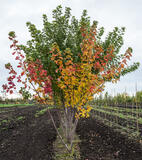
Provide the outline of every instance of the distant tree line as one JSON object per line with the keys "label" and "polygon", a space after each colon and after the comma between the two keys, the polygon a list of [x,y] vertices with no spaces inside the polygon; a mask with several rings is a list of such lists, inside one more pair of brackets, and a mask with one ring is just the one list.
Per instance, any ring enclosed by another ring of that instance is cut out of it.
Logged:
{"label": "distant tree line", "polygon": [[7,98],[3,99],[4,98],[0,97],[0,104],[20,104],[25,103],[25,100],[22,98],[9,98],[11,99]]}
{"label": "distant tree line", "polygon": [[104,95],[104,96],[101,94],[92,101],[91,103],[97,105],[106,105],[121,106],[126,106],[137,105],[142,106],[142,91],[138,91],[135,93],[136,94],[131,96],[127,93],[124,93],[118,94],[115,96],[109,95],[107,91]]}

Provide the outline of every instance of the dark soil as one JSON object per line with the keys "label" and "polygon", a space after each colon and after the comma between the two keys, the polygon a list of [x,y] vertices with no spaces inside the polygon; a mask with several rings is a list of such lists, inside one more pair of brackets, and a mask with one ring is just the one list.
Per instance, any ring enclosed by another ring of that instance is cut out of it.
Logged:
{"label": "dark soil", "polygon": [[[14,120],[11,120],[11,122],[7,124],[5,124],[5,129],[4,127],[4,123],[0,128],[0,160],[52,160],[54,155],[53,142],[55,141],[56,137],[56,132],[52,124],[49,116],[47,112],[43,115],[35,119],[35,115],[36,111],[41,110],[37,107],[35,106],[33,107],[28,107],[17,109],[16,108],[14,113],[13,111]],[[26,117],[22,120],[17,121],[16,118],[20,116]],[[55,119],[57,116],[54,110],[52,113]],[[57,117],[56,122],[58,121]]]}
{"label": "dark soil", "polygon": [[80,146],[81,158],[83,160],[142,160],[142,148],[140,144],[135,142],[136,141],[129,140],[124,136],[117,132],[116,132],[111,128],[107,127],[102,123],[94,119],[90,118],[89,119],[85,119],[80,121],[78,125],[77,132],[81,140]]}
{"label": "dark soil", "polygon": [[[48,112],[44,113],[44,115],[40,115],[39,117],[35,117],[35,113],[42,109],[36,106],[31,107],[27,107],[17,108],[10,109],[8,113],[8,109],[3,109],[0,111],[7,111],[0,115],[0,119],[6,119],[9,121],[6,123],[2,123],[0,126],[0,160],[54,160],[54,152],[53,143],[56,139],[57,134],[53,126],[49,116]],[[142,150],[139,144],[135,142],[129,140],[125,137],[116,132],[97,121],[93,118],[85,119],[79,121],[77,128],[77,133],[81,139],[81,143],[79,144],[81,157],[81,160],[142,160]],[[56,110],[51,110],[57,125],[59,126],[59,122]],[[25,117],[18,120],[19,116]]]}
{"label": "dark soil", "polygon": [[[137,120],[133,121],[129,119],[128,120],[117,116],[111,115],[106,114],[98,111],[95,111],[94,114],[95,116],[95,114],[100,115],[103,119],[103,117],[110,121],[111,122],[115,122],[119,125],[124,127],[128,127],[128,125],[131,130],[132,128],[132,132],[137,131],[137,121],[135,121]],[[141,136],[142,136],[142,124],[139,124],[139,128],[140,136]],[[140,137],[138,137],[140,138],[142,137]]]}

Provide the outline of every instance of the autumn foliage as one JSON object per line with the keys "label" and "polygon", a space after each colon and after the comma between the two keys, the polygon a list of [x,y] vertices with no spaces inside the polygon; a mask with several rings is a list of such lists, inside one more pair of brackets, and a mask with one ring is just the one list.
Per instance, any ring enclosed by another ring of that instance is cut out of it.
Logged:
{"label": "autumn foliage", "polygon": [[[62,110],[61,114],[63,114],[64,122],[68,122],[65,126],[66,130],[67,138],[71,138],[72,133],[74,133],[77,122],[80,117],[89,117],[89,113],[92,108],[88,104],[95,94],[102,92],[105,86],[105,82],[117,82],[121,76],[138,68],[138,63],[133,64],[132,66],[128,66],[127,63],[130,59],[132,55],[132,49],[128,48],[124,54],[119,54],[120,49],[123,44],[123,40],[122,37],[124,32],[124,28],[119,29],[115,27],[114,31],[109,33],[104,42],[100,39],[104,31],[103,27],[98,29],[96,20],[90,26],[90,21],[86,11],[84,11],[79,22],[74,16],[70,21],[71,16],[70,12],[70,8],[66,8],[65,14],[63,15],[61,6],[58,6],[53,12],[53,22],[49,22],[45,14],[43,17],[44,27],[42,31],[36,29],[35,25],[34,25],[29,22],[27,24],[33,40],[28,41],[26,45],[19,45],[14,32],[9,32],[9,38],[12,43],[10,47],[14,50],[12,54],[18,62],[17,68],[22,71],[18,74],[9,63],[4,66],[9,70],[8,84],[3,84],[3,89],[12,94],[16,86],[16,82],[21,83],[28,90],[32,89],[34,92],[33,97],[38,103],[46,105],[53,104]],[[75,121],[73,117],[77,118]],[[75,124],[75,127],[72,125]]]}
{"label": "autumn foliage", "polygon": [[[110,68],[108,66],[114,56],[114,50],[113,46],[109,46],[106,51],[105,55],[102,54],[104,51],[101,45],[96,44],[96,26],[92,26],[88,32],[85,28],[81,28],[82,42],[80,45],[81,49],[81,53],[78,53],[79,58],[79,62],[73,62],[73,54],[69,48],[65,49],[62,57],[61,51],[57,43],[54,43],[50,52],[51,56],[51,61],[55,62],[56,68],[55,73],[60,74],[56,80],[56,84],[62,91],[64,95],[64,101],[65,107],[76,108],[76,112],[75,116],[79,118],[80,117],[88,117],[91,109],[90,105],[86,105],[88,101],[92,100],[94,94],[98,93],[103,91],[104,85],[106,81],[110,81],[115,82],[119,79],[122,70],[132,55],[130,49],[127,50],[123,57],[122,61],[116,66],[112,64]],[[15,40],[15,35],[8,38],[14,43],[10,47],[15,51],[11,54],[16,56],[15,59],[19,62],[17,68],[21,68],[21,74],[17,75],[16,71],[13,68],[10,63],[6,64],[5,66],[9,71],[10,76],[8,78],[8,85],[3,85],[4,89],[11,94],[13,93],[13,89],[17,89],[15,83],[13,82],[15,79],[20,83],[24,84],[24,87],[27,88],[27,82],[32,86],[36,94],[35,98],[36,98],[39,103],[47,104],[49,99],[53,101],[53,95],[52,82],[53,78],[51,73],[49,76],[47,69],[44,69],[42,62],[38,59],[35,61],[25,59],[25,56],[21,52],[20,47],[16,44],[19,42]],[[22,78],[25,75],[26,77],[23,81]],[[96,73],[92,72],[96,70]]]}

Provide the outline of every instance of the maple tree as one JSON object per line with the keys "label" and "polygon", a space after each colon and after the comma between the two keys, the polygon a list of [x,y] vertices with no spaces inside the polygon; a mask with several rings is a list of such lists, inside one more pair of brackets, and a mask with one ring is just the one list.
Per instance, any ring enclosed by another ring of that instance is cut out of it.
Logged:
{"label": "maple tree", "polygon": [[[15,51],[11,54],[16,55],[15,59],[18,63],[17,68],[21,69],[20,75],[14,70],[10,63],[6,64],[5,66],[9,71],[8,84],[3,85],[3,88],[8,92],[12,94],[14,89],[16,89],[16,85],[13,80],[15,80],[19,83],[23,84],[25,89],[31,89],[35,92],[34,97],[37,101],[39,103],[48,107],[49,104],[56,106],[58,111],[64,135],[69,143],[70,147],[66,145],[61,136],[62,141],[70,152],[72,148],[75,131],[79,118],[84,117],[89,117],[89,113],[92,108],[88,103],[96,93],[102,92],[105,86],[105,82],[117,82],[120,78],[122,76],[137,69],[140,63],[135,63],[130,66],[126,65],[132,54],[132,49],[128,48],[124,54],[119,53],[120,49],[123,44],[123,36],[125,29],[115,27],[113,31],[109,33],[104,41],[100,40],[104,32],[104,28],[98,28],[97,22],[95,21],[91,24],[91,23],[86,10],[83,11],[80,21],[73,16],[71,17],[70,8],[66,8],[65,13],[62,13],[62,7],[58,6],[53,12],[53,21],[49,22],[46,15],[43,15],[43,30],[38,30],[35,25],[28,22],[27,25],[31,34],[32,39],[28,41],[26,45],[19,45],[14,32],[9,32],[9,38],[12,42],[11,48]],[[48,110],[55,128],[59,134],[58,130],[51,115],[50,110]]]}

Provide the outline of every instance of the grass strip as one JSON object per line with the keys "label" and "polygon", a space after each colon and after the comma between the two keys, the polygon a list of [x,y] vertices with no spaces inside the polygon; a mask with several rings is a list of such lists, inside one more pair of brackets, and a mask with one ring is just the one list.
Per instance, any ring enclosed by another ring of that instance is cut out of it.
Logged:
{"label": "grass strip", "polygon": [[[98,108],[94,108],[94,111],[96,111],[104,113],[110,115],[116,116],[123,119],[127,120],[131,120],[133,122],[137,121],[137,117],[135,117],[131,115],[125,115],[121,113],[118,113],[106,111],[103,109]],[[142,124],[142,118],[138,118],[139,125],[140,124]]]}
{"label": "grass strip", "polygon": [[0,107],[10,107],[23,106],[31,106],[35,104],[0,104]]}
{"label": "grass strip", "polygon": [[125,127],[114,122],[110,121],[107,119],[102,118],[101,116],[95,115],[94,118],[95,118],[103,123],[107,126],[112,128],[116,131],[120,132],[122,134],[127,136],[128,138],[137,140],[142,137],[140,137],[140,132],[139,132],[135,129],[127,127],[129,126]]}
{"label": "grass strip", "polygon": [[[96,107],[92,106],[94,108],[109,109],[107,110],[115,111],[124,112],[125,110],[125,112],[137,113],[142,113],[142,109],[141,108],[137,109],[132,108],[131,110],[130,108],[124,108],[109,106],[98,106],[100,107],[94,106]],[[133,112],[132,111],[132,109],[133,109],[133,111]]]}

